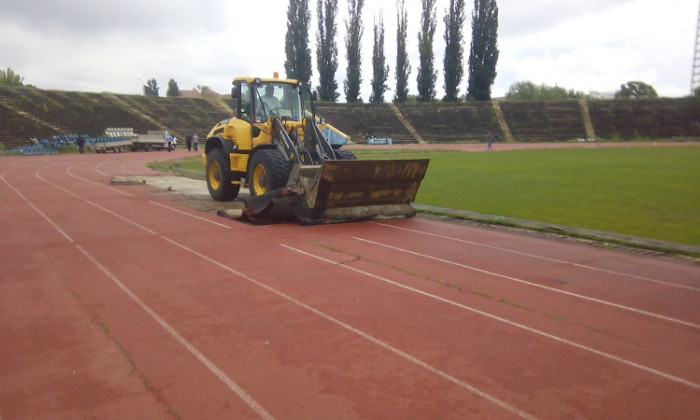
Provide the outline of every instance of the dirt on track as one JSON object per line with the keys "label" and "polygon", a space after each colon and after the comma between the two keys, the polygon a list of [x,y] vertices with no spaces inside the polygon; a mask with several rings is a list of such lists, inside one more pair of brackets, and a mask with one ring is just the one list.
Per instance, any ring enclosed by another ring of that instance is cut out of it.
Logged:
{"label": "dirt on track", "polygon": [[700,408],[700,268],[695,265],[478,226],[452,224],[423,218],[305,227],[294,225],[251,226],[180,204],[197,199],[145,184],[117,185],[110,181],[116,177],[153,176],[146,162],[187,156],[185,151],[0,159],[0,418],[300,418],[460,418],[697,418]]}

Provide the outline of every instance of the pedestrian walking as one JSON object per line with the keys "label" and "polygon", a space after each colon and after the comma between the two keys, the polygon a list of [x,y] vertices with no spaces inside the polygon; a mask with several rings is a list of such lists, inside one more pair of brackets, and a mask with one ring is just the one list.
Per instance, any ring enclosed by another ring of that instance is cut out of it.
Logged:
{"label": "pedestrian walking", "polygon": [[172,136],[168,133],[166,131],[165,138],[167,143],[168,151],[169,152],[171,152],[172,151],[173,141],[174,140]]}

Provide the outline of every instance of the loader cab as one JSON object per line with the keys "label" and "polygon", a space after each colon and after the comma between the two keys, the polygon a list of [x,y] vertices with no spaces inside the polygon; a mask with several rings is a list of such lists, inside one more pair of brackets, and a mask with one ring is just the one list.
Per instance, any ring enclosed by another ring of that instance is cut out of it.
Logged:
{"label": "loader cab", "polygon": [[254,124],[267,122],[272,116],[277,116],[284,120],[301,121],[304,115],[302,104],[302,88],[301,83],[290,83],[290,81],[283,81],[257,78],[250,80],[236,80],[232,89],[232,97],[234,104],[236,117]]}
{"label": "loader cab", "polygon": [[[227,138],[237,137],[236,143],[241,150],[252,150],[259,146],[265,146],[273,143],[277,136],[272,128],[274,124],[273,119],[279,119],[284,125],[286,132],[292,136],[299,135],[303,139],[305,135],[306,120],[313,121],[313,101],[311,92],[303,83],[292,79],[264,78],[246,78],[234,79],[231,93],[235,118],[231,126],[231,133]],[[244,134],[247,130],[244,125],[249,126],[249,133]],[[238,130],[233,130],[233,125],[238,125]]]}
{"label": "loader cab", "polygon": [[300,98],[299,85],[285,82],[274,82],[265,81],[256,84],[253,92],[255,107],[256,122],[266,121],[273,116],[279,116],[282,120],[300,121],[302,116],[302,111]]}

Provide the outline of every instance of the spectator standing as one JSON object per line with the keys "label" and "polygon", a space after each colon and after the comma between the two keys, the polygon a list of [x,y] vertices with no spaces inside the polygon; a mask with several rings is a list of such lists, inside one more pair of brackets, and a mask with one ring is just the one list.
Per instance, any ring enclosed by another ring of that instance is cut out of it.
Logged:
{"label": "spectator standing", "polygon": [[199,143],[199,139],[197,134],[196,131],[193,135],[193,143],[194,151],[198,151]]}
{"label": "spectator standing", "polygon": [[191,136],[186,136],[186,147],[188,151],[191,151],[192,145],[192,141],[193,137]]}
{"label": "spectator standing", "polygon": [[84,154],[84,151],[85,141],[83,137],[84,136],[78,136],[76,142],[80,154]]}

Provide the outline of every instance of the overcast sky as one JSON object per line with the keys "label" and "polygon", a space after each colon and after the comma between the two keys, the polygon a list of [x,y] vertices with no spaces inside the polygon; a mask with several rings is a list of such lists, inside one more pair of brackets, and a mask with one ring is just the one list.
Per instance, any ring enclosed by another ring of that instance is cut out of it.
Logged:
{"label": "overcast sky", "polygon": [[[24,78],[24,83],[47,89],[140,94],[146,80],[155,78],[164,97],[170,78],[174,79],[181,90],[207,86],[220,93],[229,91],[234,76],[271,76],[275,70],[284,76],[284,41],[288,0],[6,0],[0,1],[0,69],[10,67]],[[504,96],[511,84],[525,80],[584,91],[613,92],[628,81],[639,80],[651,84],[661,96],[675,97],[689,95],[699,4],[696,0],[499,0],[499,58],[492,96]],[[370,93],[373,23],[383,10],[387,63],[391,66],[387,100],[393,98],[396,46],[396,0],[365,0],[363,45],[362,98],[367,101]],[[408,50],[412,68],[409,78],[409,92],[415,95],[418,63],[417,38],[420,22],[421,0],[405,0],[408,11]],[[439,98],[443,95],[442,61],[444,53],[444,14],[449,0],[437,0],[437,28],[434,47]],[[346,66],[344,37],[347,0],[338,0],[338,50],[339,68],[336,74],[342,101]],[[466,0],[468,16],[464,29],[465,76],[460,88],[461,95],[466,89],[473,0]],[[309,0],[312,17],[310,35],[315,85],[318,79],[315,63],[316,35],[316,0]]]}

